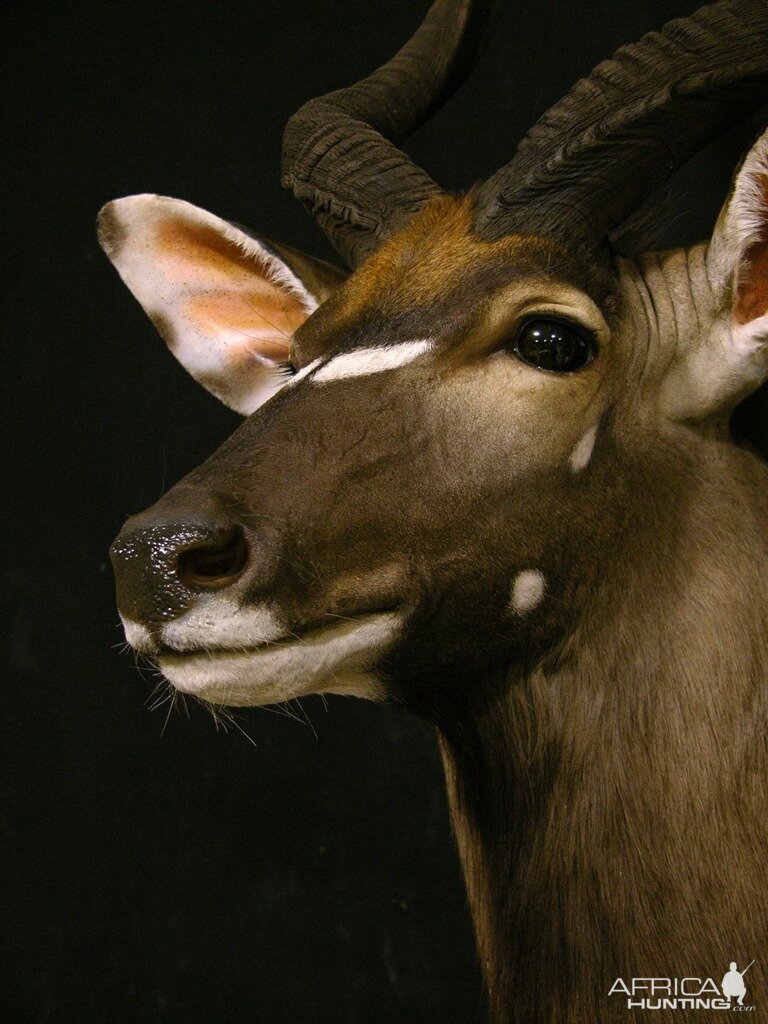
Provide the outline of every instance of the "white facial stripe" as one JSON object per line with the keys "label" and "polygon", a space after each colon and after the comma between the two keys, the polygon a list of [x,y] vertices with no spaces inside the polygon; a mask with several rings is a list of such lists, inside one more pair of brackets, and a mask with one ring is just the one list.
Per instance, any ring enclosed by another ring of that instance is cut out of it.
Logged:
{"label": "white facial stripe", "polygon": [[255,652],[238,651],[182,656],[160,657],[159,662],[163,674],[178,690],[195,694],[213,702],[243,706],[264,705],[318,692],[349,693],[373,698],[379,694],[379,687],[370,673],[371,667],[396,635],[401,619],[397,613],[384,613],[366,617],[354,622],[346,621],[290,642]]}
{"label": "white facial stripe", "polygon": [[293,375],[289,380],[287,386],[290,386],[303,379],[315,370],[322,360],[322,357],[318,357]]}
{"label": "white facial stripe", "polygon": [[322,367],[314,376],[313,383],[324,383],[336,380],[368,375],[398,368],[413,361],[433,348],[435,343],[430,339],[421,339],[384,347],[361,349],[338,355]]}
{"label": "white facial stripe", "polygon": [[534,609],[541,601],[544,595],[546,583],[544,575],[539,570],[526,570],[519,573],[515,578],[512,585],[511,598],[509,607],[511,611],[517,614],[524,614]]}
{"label": "white facial stripe", "polygon": [[274,614],[264,607],[242,609],[235,601],[222,595],[207,595],[198,601],[193,609],[162,627],[161,639],[164,644],[179,651],[222,648],[249,647],[279,639],[286,634]]}
{"label": "white facial stripe", "polygon": [[120,617],[124,628],[126,640],[131,647],[139,653],[149,653],[154,647],[149,631],[145,626],[121,615]]}
{"label": "white facial stripe", "polygon": [[597,435],[598,428],[598,424],[596,423],[586,431],[574,448],[569,459],[569,463],[571,468],[574,472],[578,472],[584,469],[588,464],[592,455]]}

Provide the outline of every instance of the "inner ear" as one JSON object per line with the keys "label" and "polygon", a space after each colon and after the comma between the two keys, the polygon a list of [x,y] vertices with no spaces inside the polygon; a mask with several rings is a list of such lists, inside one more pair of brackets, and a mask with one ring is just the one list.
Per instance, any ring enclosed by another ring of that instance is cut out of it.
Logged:
{"label": "inner ear", "polygon": [[172,219],[158,225],[157,250],[159,259],[165,261],[167,279],[184,293],[182,312],[202,331],[212,334],[223,329],[234,333],[241,332],[241,349],[257,358],[284,362],[288,360],[291,335],[317,306],[317,301],[303,289],[299,290],[293,276],[277,265],[277,259],[266,247],[250,239],[231,237],[211,227],[185,224]]}
{"label": "inner ear", "polygon": [[[328,291],[339,282],[334,270],[304,255],[290,262],[265,240],[254,238],[238,227],[188,203],[162,196],[138,195],[111,202],[99,216],[99,240],[121,276],[159,330],[172,352],[197,381],[235,410],[247,415],[269,398],[285,383],[292,334],[319,305],[317,281],[328,281]],[[291,263],[312,267],[312,291]]]}
{"label": "inner ear", "polygon": [[743,253],[737,270],[733,312],[735,322],[745,324],[764,316],[768,311],[768,161],[760,171],[750,179],[747,212],[750,217],[752,239],[747,245]]}

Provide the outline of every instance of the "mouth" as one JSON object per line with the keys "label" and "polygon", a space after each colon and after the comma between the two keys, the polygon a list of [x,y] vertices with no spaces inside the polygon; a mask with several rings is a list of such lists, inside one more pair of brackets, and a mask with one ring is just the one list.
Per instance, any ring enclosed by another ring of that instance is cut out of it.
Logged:
{"label": "mouth", "polygon": [[240,706],[266,705],[317,692],[349,694],[376,699],[382,689],[372,673],[375,663],[394,639],[402,620],[398,613],[392,611],[371,614],[310,630],[300,635],[288,635],[248,646],[178,649],[162,647],[154,654],[161,672],[175,688],[213,703]]}

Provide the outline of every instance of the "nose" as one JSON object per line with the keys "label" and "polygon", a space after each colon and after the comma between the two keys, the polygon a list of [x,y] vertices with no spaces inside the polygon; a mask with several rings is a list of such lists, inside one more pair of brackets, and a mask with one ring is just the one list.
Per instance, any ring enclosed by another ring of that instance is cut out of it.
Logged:
{"label": "nose", "polygon": [[150,511],[127,521],[110,550],[116,578],[118,607],[124,617],[146,625],[171,620],[186,611],[203,593],[225,589],[235,583],[245,571],[249,561],[249,547],[241,525],[222,518],[201,518],[180,520],[154,517]]}

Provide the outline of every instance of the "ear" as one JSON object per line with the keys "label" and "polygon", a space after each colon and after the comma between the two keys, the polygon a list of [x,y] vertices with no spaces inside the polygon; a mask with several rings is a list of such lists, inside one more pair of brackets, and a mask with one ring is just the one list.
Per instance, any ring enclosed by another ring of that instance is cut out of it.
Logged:
{"label": "ear", "polygon": [[758,387],[768,377],[768,135],[767,131],[750,150],[735,177],[730,195],[721,212],[703,262],[699,293],[709,297],[700,304],[709,321],[701,337],[686,339],[692,347],[671,367],[662,387],[661,404],[674,419],[694,421],[726,417],[739,402]]}
{"label": "ear", "polygon": [[242,229],[184,201],[150,194],[126,197],[107,204],[98,215],[99,242],[125,282],[159,330],[174,355],[198,382],[232,408],[247,415],[271,397],[289,378],[286,372],[291,335],[341,282],[344,275],[329,264],[252,236]]}
{"label": "ear", "polygon": [[768,311],[768,130],[748,154],[734,182],[732,193],[721,214],[713,236],[708,261],[715,291],[729,300],[734,324],[743,339],[764,337],[768,326],[765,321]]}
{"label": "ear", "polygon": [[712,334],[717,346],[713,354],[719,363],[720,372],[713,375],[719,380],[718,404],[730,410],[768,377],[768,130],[749,151],[735,179],[730,196],[719,217],[707,254],[707,270],[719,315]]}

